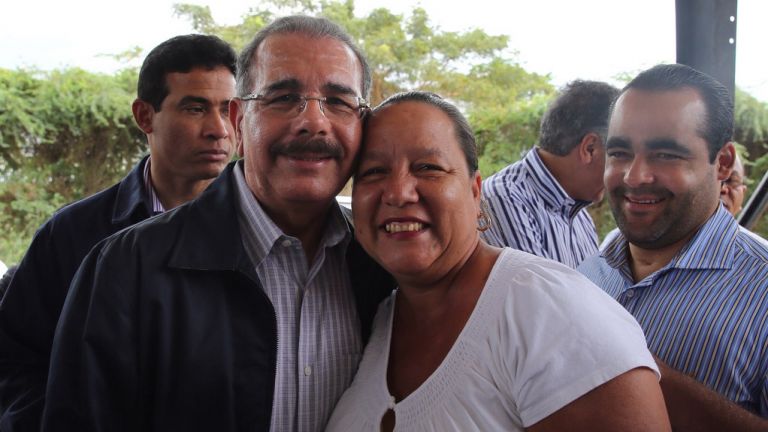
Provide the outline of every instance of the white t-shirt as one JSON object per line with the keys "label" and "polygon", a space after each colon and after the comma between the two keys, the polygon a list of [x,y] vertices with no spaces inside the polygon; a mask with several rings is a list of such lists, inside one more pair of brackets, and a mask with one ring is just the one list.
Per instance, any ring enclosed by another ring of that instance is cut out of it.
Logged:
{"label": "white t-shirt", "polygon": [[396,431],[473,431],[520,430],[538,422],[594,388],[625,372],[638,367],[648,367],[658,373],[657,367],[647,348],[643,332],[632,316],[609,296],[577,272],[559,263],[507,248],[498,259],[467,323],[442,363],[420,387],[396,405],[388,390],[386,379],[395,292],[379,306],[372,335],[353,383],[340,400],[327,427],[327,431],[379,431],[381,419],[389,407],[395,410]]}

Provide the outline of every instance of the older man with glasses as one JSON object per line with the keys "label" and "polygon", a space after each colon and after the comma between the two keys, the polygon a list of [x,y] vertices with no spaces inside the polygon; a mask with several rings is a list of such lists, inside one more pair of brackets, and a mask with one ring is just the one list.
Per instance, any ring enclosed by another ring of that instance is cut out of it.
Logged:
{"label": "older man with glasses", "polygon": [[289,17],[277,20],[259,32],[238,59],[237,97],[230,105],[230,119],[235,128],[237,152],[244,159],[230,165],[199,199],[157,218],[123,232],[100,244],[86,259],[75,280],[56,334],[43,430],[218,430],[322,431],[334,405],[354,375],[376,306],[391,288],[390,279],[362,251],[352,237],[349,214],[333,200],[348,179],[360,142],[366,95],[371,85],[370,71],[363,55],[340,27],[322,18]]}

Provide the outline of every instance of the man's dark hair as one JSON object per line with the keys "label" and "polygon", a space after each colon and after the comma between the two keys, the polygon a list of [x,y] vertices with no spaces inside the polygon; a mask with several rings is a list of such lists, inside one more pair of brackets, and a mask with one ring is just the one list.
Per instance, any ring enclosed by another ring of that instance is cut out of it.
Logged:
{"label": "man's dark hair", "polygon": [[369,96],[372,80],[370,67],[363,53],[357,46],[348,33],[337,24],[327,19],[298,15],[278,18],[260,30],[249,44],[243,49],[238,58],[238,74],[236,82],[238,96],[244,96],[252,92],[251,86],[253,81],[251,66],[256,62],[255,56],[258,48],[268,36],[282,34],[298,34],[305,35],[311,38],[330,38],[338,40],[348,46],[354,53],[361,65],[363,73],[363,86],[361,96],[367,99]]}
{"label": "man's dark hair", "polygon": [[236,53],[226,42],[215,36],[191,34],[189,35],[177,36],[167,40],[156,47],[147,55],[140,70],[137,89],[138,98],[151,104],[156,111],[160,111],[162,103],[169,92],[166,80],[167,74],[173,72],[188,73],[194,68],[205,68],[210,70],[222,66],[228,68],[234,76],[236,72]]}
{"label": "man's dark hair", "polygon": [[576,80],[569,83],[562,88],[557,98],[551,103],[542,119],[538,146],[547,152],[560,156],[565,156],[578,146],[587,133],[597,133],[604,142],[606,137],[611,106],[613,102],[619,93],[618,89],[604,82],[594,81]]}
{"label": "man's dark hair", "polygon": [[710,76],[688,66],[680,64],[661,64],[642,72],[625,86],[622,93],[632,89],[651,91],[670,91],[691,88],[697,91],[705,104],[706,110],[705,118],[699,120],[699,135],[708,143],[710,162],[714,162],[718,152],[727,142],[731,141],[733,133],[733,103],[729,91],[719,82]]}
{"label": "man's dark hair", "polygon": [[469,171],[470,176],[473,176],[478,169],[478,161],[476,141],[471,127],[466,119],[456,106],[447,101],[435,93],[420,91],[410,91],[396,94],[388,98],[372,110],[368,117],[373,117],[384,108],[388,106],[410,101],[424,103],[433,106],[437,108],[447,115],[454,125],[454,132],[457,140],[464,155]]}

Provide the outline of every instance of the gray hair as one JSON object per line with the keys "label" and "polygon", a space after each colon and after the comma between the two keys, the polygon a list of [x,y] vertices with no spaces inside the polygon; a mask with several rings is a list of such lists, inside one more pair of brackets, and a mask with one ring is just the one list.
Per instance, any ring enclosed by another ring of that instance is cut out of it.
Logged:
{"label": "gray hair", "polygon": [[370,67],[364,55],[354,42],[349,34],[337,24],[325,18],[319,18],[300,15],[294,15],[277,19],[260,30],[249,44],[245,46],[238,58],[237,65],[236,90],[239,96],[244,96],[251,92],[250,86],[253,81],[251,66],[256,61],[255,54],[259,46],[268,36],[280,34],[301,34],[313,38],[331,38],[342,42],[352,50],[362,66],[363,72],[363,81],[362,96],[368,100],[372,79]]}
{"label": "gray hair", "polygon": [[563,88],[558,96],[551,104],[542,119],[538,146],[543,149],[555,155],[564,156],[570,153],[582,140],[589,133],[596,133],[604,142],[606,138],[611,107],[619,93],[618,89],[604,82],[576,80],[569,83]]}

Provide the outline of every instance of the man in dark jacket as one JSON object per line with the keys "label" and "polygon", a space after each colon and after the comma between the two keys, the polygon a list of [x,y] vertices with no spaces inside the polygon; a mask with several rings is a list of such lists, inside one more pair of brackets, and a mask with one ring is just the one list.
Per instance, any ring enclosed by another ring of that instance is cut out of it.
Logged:
{"label": "man in dark jacket", "polygon": [[234,150],[234,132],[228,119],[228,102],[235,94],[235,54],[231,47],[216,37],[196,35],[176,37],[164,42],[150,52],[141,68],[138,84],[138,96],[132,107],[136,123],[147,135],[150,156],[143,158],[123,180],[106,190],[62,208],[38,230],[11,283],[0,308],[0,431],[39,430],[43,408],[50,353],[55,327],[71,281],[82,260],[94,245],[111,234],[198,196],[224,168]]}
{"label": "man in dark jacket", "polygon": [[347,34],[329,20],[296,16],[277,20],[260,31],[238,58],[237,97],[230,105],[230,118],[236,130],[237,151],[243,160],[232,164],[198,199],[108,238],[88,255],[75,278],[56,331],[44,419],[44,430],[176,431],[201,430],[232,431],[321,431],[339,397],[351,382],[378,303],[392,288],[388,278],[362,251],[354,239],[347,213],[333,199],[349,178],[360,142],[371,77],[366,60]]}

